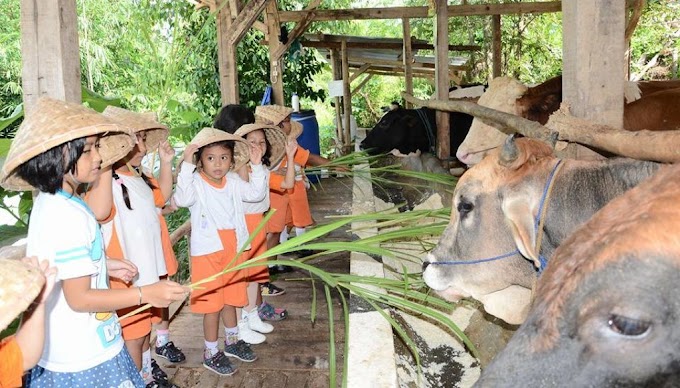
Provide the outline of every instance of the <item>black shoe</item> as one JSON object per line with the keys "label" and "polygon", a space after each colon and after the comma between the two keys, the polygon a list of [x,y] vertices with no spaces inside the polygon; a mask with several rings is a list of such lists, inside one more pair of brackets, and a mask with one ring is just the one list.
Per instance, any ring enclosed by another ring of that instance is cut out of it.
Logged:
{"label": "black shoe", "polygon": [[295,253],[299,259],[300,258],[311,256],[318,253],[317,251],[307,249],[303,249],[295,252]]}
{"label": "black shoe", "polygon": [[166,359],[173,363],[180,363],[185,361],[185,356],[180,348],[176,347],[172,341],[168,341],[165,345],[158,347],[158,345],[155,349],[155,354]]}
{"label": "black shoe", "polygon": [[284,265],[275,265],[270,267],[269,266],[269,271],[270,275],[273,275],[287,273],[295,271],[292,267]]}

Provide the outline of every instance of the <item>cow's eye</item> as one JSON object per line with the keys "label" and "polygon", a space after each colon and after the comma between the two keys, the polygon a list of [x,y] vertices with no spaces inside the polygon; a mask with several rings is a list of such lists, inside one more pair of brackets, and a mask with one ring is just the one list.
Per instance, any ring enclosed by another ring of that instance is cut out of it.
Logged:
{"label": "cow's eye", "polygon": [[474,206],[472,203],[465,200],[463,200],[458,204],[457,209],[458,213],[462,216],[461,217],[466,215],[471,212],[474,208]]}
{"label": "cow's eye", "polygon": [[612,314],[607,322],[610,329],[618,334],[626,336],[640,336],[646,333],[651,328],[651,322],[636,319],[613,314]]}

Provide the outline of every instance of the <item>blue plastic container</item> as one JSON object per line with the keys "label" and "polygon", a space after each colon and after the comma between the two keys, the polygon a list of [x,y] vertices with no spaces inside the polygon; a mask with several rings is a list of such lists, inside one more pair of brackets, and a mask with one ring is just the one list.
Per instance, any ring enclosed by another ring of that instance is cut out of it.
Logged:
{"label": "blue plastic container", "polygon": [[[293,112],[291,115],[291,119],[302,124],[303,128],[302,134],[298,137],[297,141],[299,145],[314,154],[320,154],[319,127],[314,110],[303,110],[299,112]],[[318,176],[315,174],[308,174],[307,177],[311,183],[318,183]]]}

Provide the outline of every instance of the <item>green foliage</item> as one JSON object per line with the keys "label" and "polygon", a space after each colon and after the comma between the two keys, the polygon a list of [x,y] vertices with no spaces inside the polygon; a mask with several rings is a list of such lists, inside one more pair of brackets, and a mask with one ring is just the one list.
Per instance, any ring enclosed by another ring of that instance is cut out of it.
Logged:
{"label": "green foliage", "polygon": [[630,50],[631,76],[632,80],[645,79],[656,79],[679,78],[678,59],[680,51],[680,2],[668,0],[649,0],[631,40]]}

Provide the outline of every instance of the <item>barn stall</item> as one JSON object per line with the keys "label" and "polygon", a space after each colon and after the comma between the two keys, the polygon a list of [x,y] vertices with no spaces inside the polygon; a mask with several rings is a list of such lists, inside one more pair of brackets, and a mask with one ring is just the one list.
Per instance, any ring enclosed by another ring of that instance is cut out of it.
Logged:
{"label": "barn stall", "polygon": [[[531,2],[477,6],[449,6],[444,2],[435,2],[434,7],[438,37],[447,37],[447,21],[449,17],[469,15],[488,15],[496,21],[500,14],[530,12],[564,12],[564,98],[574,116],[616,128],[621,126],[622,108],[619,103],[625,77],[625,34],[627,10],[624,4],[613,6],[607,1],[574,0],[561,2]],[[248,28],[257,28],[267,33],[270,47],[271,74],[280,73],[281,58],[288,48],[277,39],[280,29],[278,24],[289,21],[298,22],[291,37],[300,36],[308,25],[314,21],[395,18],[404,20],[405,37],[409,18],[429,17],[427,7],[337,10],[318,10],[319,1],[312,1],[304,11],[279,11],[275,1],[253,0],[244,4],[234,1],[216,2],[202,1],[198,5],[211,7],[218,15],[220,81],[223,103],[238,103],[238,76],[235,61],[235,46]],[[77,53],[78,41],[75,29],[75,2],[63,0],[39,7],[31,1],[22,1],[22,25],[24,64],[24,99],[28,115],[37,96],[46,95],[72,101],[80,101],[80,72]],[[350,342],[347,374],[350,386],[408,386],[412,384],[438,386],[434,380],[418,381],[413,371],[395,361],[392,329],[379,314],[357,308],[350,321]],[[360,73],[377,64],[364,63],[350,76],[349,48],[353,43],[347,39],[340,39],[340,65],[343,83],[342,104],[336,103],[338,122],[344,122],[340,129],[345,148],[350,144],[351,90],[350,84]],[[434,75],[439,101],[446,98],[449,82],[448,57],[449,46],[445,39],[435,39],[436,54]],[[353,256],[351,272],[366,271],[372,275],[384,274],[383,264],[370,258]],[[467,379],[438,380],[444,386],[466,386],[474,382],[474,369],[479,366],[467,359],[460,364],[469,368],[459,374]],[[447,158],[451,152],[447,147],[448,128],[443,127],[447,120],[440,120],[438,127],[439,148],[436,152],[440,158]],[[432,329],[419,328],[415,331],[424,338],[429,330],[435,330],[429,342],[458,343],[450,334]],[[444,110],[473,109],[420,101],[404,97],[414,104],[427,105]],[[283,103],[282,77],[278,77],[273,85],[275,103]],[[356,211],[363,212],[371,208],[371,198],[354,198],[353,204],[360,204]],[[370,333],[369,339],[381,338],[384,346],[371,346],[373,341],[366,343],[366,336],[358,333]],[[408,60],[404,60],[404,76],[408,79],[413,70]],[[443,349],[442,355],[466,353],[461,346],[454,351]],[[474,311],[457,318],[463,327]],[[406,53],[411,42],[406,38],[401,48]],[[264,24],[256,19],[263,11],[267,15]],[[588,150],[575,151],[577,157],[587,156]],[[564,140],[578,140],[563,134],[567,131],[561,130]],[[432,372],[434,378],[443,378],[442,373]],[[517,129],[520,133],[531,135],[529,130]],[[603,8],[610,10],[605,15],[597,11]],[[364,326],[356,331],[355,323]],[[404,317],[404,321],[411,322],[412,317]],[[602,55],[602,47],[606,47],[606,55]],[[214,384],[227,384],[224,380]],[[421,327],[412,322],[411,327]],[[544,131],[542,138],[549,138]],[[601,80],[609,80],[604,86]],[[442,340],[444,334],[450,339]]]}

